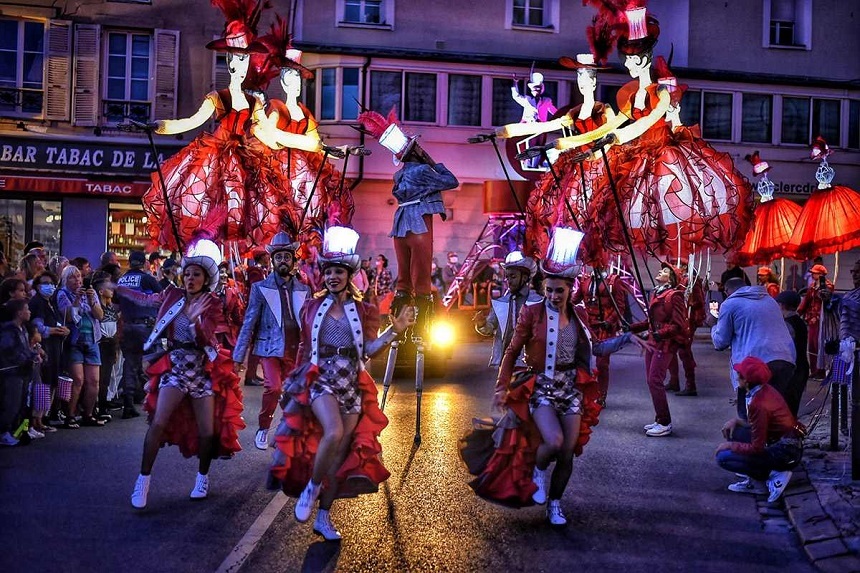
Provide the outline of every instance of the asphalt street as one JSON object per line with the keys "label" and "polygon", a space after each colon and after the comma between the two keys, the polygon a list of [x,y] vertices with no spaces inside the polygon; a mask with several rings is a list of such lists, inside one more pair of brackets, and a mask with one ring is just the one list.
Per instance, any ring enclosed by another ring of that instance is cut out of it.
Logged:
{"label": "asphalt street", "polygon": [[[490,343],[466,343],[456,346],[446,378],[426,381],[423,399],[422,444],[414,448],[415,397],[412,380],[397,380],[385,409],[392,422],[382,437],[384,460],[392,475],[376,495],[336,502],[331,515],[344,537],[342,543],[327,543],[292,517],[293,500],[287,500],[240,569],[249,572],[336,571],[481,571],[768,572],[812,572],[793,532],[764,530],[753,498],[726,491],[734,476],[716,467],[713,456],[722,424],[732,413],[727,354],[715,352],[704,338],[694,348],[699,365],[699,397],[670,397],[675,434],[667,438],[646,438],[641,426],[654,418],[644,379],[643,360],[634,348],[613,356],[609,403],[582,457],[577,460],[563,503],[570,524],[558,531],[546,526],[543,508],[505,509],[476,498],[466,483],[471,479],[457,455],[457,440],[470,429],[472,418],[488,413],[494,374],[485,366]],[[162,450],[155,465],[147,510],[135,511],[128,501],[139,467],[145,419],[115,420],[106,427],[60,431],[28,447],[0,449],[0,571],[215,572],[277,494],[264,488],[270,454],[253,448],[253,438],[261,388],[246,388],[245,417],[250,426],[241,434],[243,449],[234,459],[212,463],[210,499],[198,503],[188,500],[196,472],[196,460],[184,460],[175,448]]]}

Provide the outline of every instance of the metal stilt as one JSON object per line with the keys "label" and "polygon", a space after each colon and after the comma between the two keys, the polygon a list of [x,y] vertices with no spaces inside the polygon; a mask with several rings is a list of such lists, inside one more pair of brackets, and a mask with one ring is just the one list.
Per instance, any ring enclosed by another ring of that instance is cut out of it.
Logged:
{"label": "metal stilt", "polygon": [[381,410],[384,411],[388,393],[390,388],[393,377],[396,364],[399,345],[399,341],[394,339],[389,348],[388,358],[383,379],[383,394],[381,402]]}
{"label": "metal stilt", "polygon": [[416,345],[415,385],[416,395],[416,418],[415,435],[414,440],[415,444],[420,444],[421,440],[421,435],[420,431],[421,423],[421,409],[423,388],[424,370],[424,346],[422,338],[417,336],[412,339]]}

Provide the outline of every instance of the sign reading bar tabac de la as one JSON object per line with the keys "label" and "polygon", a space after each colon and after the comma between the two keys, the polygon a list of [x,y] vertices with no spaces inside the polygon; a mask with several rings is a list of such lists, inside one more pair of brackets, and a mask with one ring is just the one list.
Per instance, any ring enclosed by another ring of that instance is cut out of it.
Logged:
{"label": "sign reading bar tabac de la", "polygon": [[0,169],[19,171],[55,172],[125,176],[147,176],[158,167],[156,161],[162,162],[180,148],[175,144],[168,146],[159,144],[157,157],[147,142],[135,143],[112,141],[108,138],[98,141],[71,138],[65,139],[0,135]]}

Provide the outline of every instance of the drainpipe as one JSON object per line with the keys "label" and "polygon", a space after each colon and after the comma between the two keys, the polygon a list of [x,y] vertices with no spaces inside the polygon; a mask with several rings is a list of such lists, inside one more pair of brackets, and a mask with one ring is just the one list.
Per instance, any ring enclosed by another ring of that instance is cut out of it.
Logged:
{"label": "drainpipe", "polygon": [[[371,57],[367,55],[361,69],[361,82],[362,88],[360,108],[364,108],[366,100],[365,96],[367,88],[367,76],[368,68],[371,62]],[[357,177],[351,184],[350,191],[354,191],[363,180],[364,174],[364,170],[365,156],[361,155],[359,158],[359,168]],[[366,136],[364,132],[360,130],[359,145],[365,145]]]}

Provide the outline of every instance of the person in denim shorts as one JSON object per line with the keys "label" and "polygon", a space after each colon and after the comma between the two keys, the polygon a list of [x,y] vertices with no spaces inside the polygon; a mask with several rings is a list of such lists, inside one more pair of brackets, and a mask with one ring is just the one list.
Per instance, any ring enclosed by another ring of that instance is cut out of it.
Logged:
{"label": "person in denim shorts", "polygon": [[103,427],[105,422],[94,417],[93,413],[98,395],[99,376],[101,361],[98,343],[101,337],[100,321],[104,315],[97,293],[89,284],[84,287],[81,272],[74,266],[70,265],[64,269],[61,278],[61,287],[57,292],[57,308],[63,322],[70,330],[67,351],[67,369],[73,381],[72,397],[69,403],[69,410],[65,425],[69,429],[75,429],[80,427],[75,418],[78,403],[83,391],[81,426]]}

